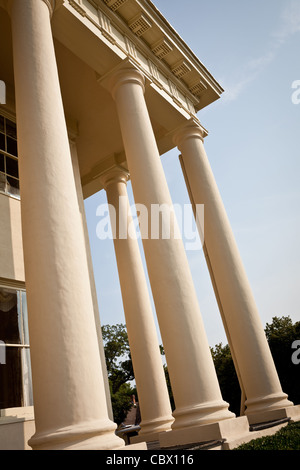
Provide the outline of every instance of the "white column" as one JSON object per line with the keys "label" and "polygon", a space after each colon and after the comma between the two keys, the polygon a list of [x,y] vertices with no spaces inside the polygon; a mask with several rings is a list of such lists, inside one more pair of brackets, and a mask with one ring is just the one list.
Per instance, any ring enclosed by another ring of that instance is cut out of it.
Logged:
{"label": "white column", "polygon": [[29,320],[36,432],[29,443],[34,449],[102,449],[122,448],[125,443],[114,434],[116,426],[108,417],[104,385],[93,311],[93,305],[82,225],[76,192],[68,139],[60,90],[50,22],[54,1],[30,0],[11,0],[10,5],[12,28],[18,134],[19,140],[22,225]]}
{"label": "white column", "polygon": [[170,430],[173,419],[158,340],[150,299],[144,270],[131,214],[126,186],[128,178],[128,172],[121,168],[116,167],[103,174],[102,179],[107,195],[108,202],[111,210],[112,226],[115,227],[114,244],[124,309],[129,342],[140,406],[142,420],[139,438],[146,440],[157,440],[152,434]]}
{"label": "white column", "polygon": [[[201,316],[186,255],[182,241],[178,236],[178,228],[173,217],[171,233],[177,233],[166,239],[143,238],[143,243],[148,272],[167,361],[176,407],[174,414],[175,420],[172,429],[180,429],[223,420],[234,416],[228,409],[228,404],[222,400],[219,386]],[[164,204],[171,209],[172,203],[147,109],[144,97],[144,79],[141,73],[133,69],[125,69],[116,73],[111,81],[112,93],[116,103],[133,190],[136,204],[143,204],[148,211],[151,226],[151,206]],[[162,229],[168,229],[169,224],[164,217],[165,225]]]}
{"label": "white column", "polygon": [[83,196],[78,158],[77,152],[77,148],[75,140],[69,140],[72,162],[79,209],[81,216],[83,230],[85,242],[91,289],[94,311],[94,316],[99,348],[106,394],[106,398],[109,418],[113,420],[113,415],[110,391],[108,378],[102,333],[96,288],[93,269],[93,265],[91,253],[87,223],[85,212],[84,200]]}
{"label": "white column", "polygon": [[206,133],[196,122],[190,121],[182,130],[177,133],[175,140],[182,155],[183,164],[194,204],[204,204],[205,216],[205,245],[216,291],[221,305],[224,325],[229,336],[228,340],[233,351],[238,370],[246,396],[247,415],[287,407],[292,405],[282,390],[253,296],[225,209],[206,154],[203,143]]}

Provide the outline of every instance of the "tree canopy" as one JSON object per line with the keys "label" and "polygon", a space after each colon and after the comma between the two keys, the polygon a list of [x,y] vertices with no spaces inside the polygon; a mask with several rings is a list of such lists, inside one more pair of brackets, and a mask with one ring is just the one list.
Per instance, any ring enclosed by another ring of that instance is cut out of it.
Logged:
{"label": "tree canopy", "polygon": [[[138,395],[136,391],[130,384],[134,377],[126,326],[122,324],[116,325],[104,325],[102,329],[109,381],[111,389],[113,410],[115,421],[119,424],[124,420],[128,411],[131,407],[131,398],[132,394]],[[290,400],[296,404],[300,404],[300,390],[299,386],[300,370],[300,363],[291,359],[294,352],[293,345],[295,341],[300,340],[300,322],[293,323],[289,316],[278,317],[274,316],[270,324],[266,323],[265,333],[284,392],[288,394]],[[241,400],[241,391],[231,354],[229,346],[221,343],[210,349],[213,358],[223,398],[230,404],[230,409],[239,417]],[[172,408],[173,410],[175,406],[167,367],[165,365],[165,372]],[[160,353],[164,354],[163,346]]]}
{"label": "tree canopy", "polygon": [[121,424],[124,420],[132,405],[131,400],[132,395],[136,393],[136,389],[131,387],[130,382],[134,380],[134,376],[127,333],[125,325],[121,324],[115,325],[106,325],[102,326],[102,334],[108,375],[114,419],[117,424]]}

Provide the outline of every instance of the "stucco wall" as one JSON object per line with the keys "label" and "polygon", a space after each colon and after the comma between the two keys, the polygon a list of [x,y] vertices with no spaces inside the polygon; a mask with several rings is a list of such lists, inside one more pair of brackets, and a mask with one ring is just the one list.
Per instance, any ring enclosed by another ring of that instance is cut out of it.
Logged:
{"label": "stucco wall", "polygon": [[8,418],[0,420],[0,450],[31,450],[27,443],[35,431],[35,425],[34,420],[27,420],[23,418]]}
{"label": "stucco wall", "polygon": [[20,201],[4,194],[0,194],[0,278],[15,280],[20,281],[25,281],[24,270],[23,251],[21,227],[21,222]]}

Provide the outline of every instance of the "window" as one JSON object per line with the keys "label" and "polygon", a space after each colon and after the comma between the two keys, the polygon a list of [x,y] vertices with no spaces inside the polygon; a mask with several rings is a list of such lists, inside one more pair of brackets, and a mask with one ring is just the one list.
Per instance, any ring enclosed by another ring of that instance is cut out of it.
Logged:
{"label": "window", "polygon": [[0,409],[20,407],[33,405],[32,391],[31,368],[29,350],[29,340],[26,295],[25,291],[0,286],[0,337],[2,349],[5,345],[5,357],[2,350],[2,361],[0,361]]}
{"label": "window", "polygon": [[18,198],[20,194],[19,187],[18,158],[16,123],[5,117],[0,115],[0,191]]}

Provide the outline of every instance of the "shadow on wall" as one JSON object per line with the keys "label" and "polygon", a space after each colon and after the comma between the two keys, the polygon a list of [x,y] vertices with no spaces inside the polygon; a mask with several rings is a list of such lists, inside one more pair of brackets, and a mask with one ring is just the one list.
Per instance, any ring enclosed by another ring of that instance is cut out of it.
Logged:
{"label": "shadow on wall", "polygon": [[27,420],[23,418],[9,417],[3,417],[0,421],[0,450],[31,450],[27,443],[35,431],[35,424],[34,420]]}
{"label": "shadow on wall", "polygon": [[0,212],[1,216],[0,225],[0,279],[8,279],[12,280],[25,281],[24,273],[23,250],[22,240],[21,221],[20,200],[8,196],[0,193]]}

